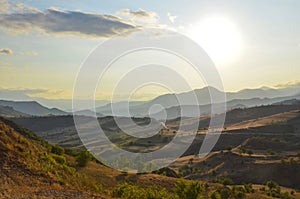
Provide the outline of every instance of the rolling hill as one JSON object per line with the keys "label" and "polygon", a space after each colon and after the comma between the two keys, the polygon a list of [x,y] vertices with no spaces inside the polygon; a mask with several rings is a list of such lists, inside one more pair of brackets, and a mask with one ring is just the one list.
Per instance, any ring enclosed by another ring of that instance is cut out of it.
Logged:
{"label": "rolling hill", "polygon": [[[249,191],[242,187],[237,190],[237,186],[229,185],[219,182],[210,183],[185,179],[180,179],[173,177],[167,177],[165,173],[158,174],[130,174],[113,170],[98,163],[93,160],[87,163],[83,166],[78,165],[77,158],[79,153],[66,149],[64,150],[48,143],[31,132],[21,127],[9,120],[0,117],[0,198],[93,198],[97,199],[112,198],[153,198],[176,199],[181,197],[186,198],[197,198],[202,197],[207,198],[215,192],[219,197],[225,192],[234,198],[252,199],[255,198],[268,199],[267,192],[259,189],[265,185],[256,185]],[[282,188],[286,192],[280,191],[279,194],[289,198],[293,198],[287,191],[292,192],[295,197],[299,196],[298,192],[292,189]],[[174,172],[169,169],[165,169],[161,171]],[[218,162],[212,159],[212,165]],[[233,164],[232,158],[227,161]],[[196,176],[191,175],[186,178],[192,178]]]}
{"label": "rolling hill", "polygon": [[69,114],[56,108],[51,108],[51,109],[44,106],[35,101],[12,101],[0,100],[0,105],[2,106],[6,106],[11,107],[15,110],[22,113],[29,115],[39,116],[54,115],[64,115]]}
{"label": "rolling hill", "polygon": [[[204,114],[209,114],[211,107],[211,96],[219,97],[226,94],[227,102],[227,110],[239,107],[251,107],[255,106],[268,105],[281,102],[282,101],[296,99],[300,99],[299,91],[296,88],[289,92],[285,91],[287,90],[266,88],[256,89],[248,89],[237,92],[230,92],[224,93],[213,87],[204,87],[204,88],[182,93],[174,94],[167,94],[159,96],[149,101],[141,102],[129,102],[129,109],[130,113],[128,113],[127,108],[128,102],[120,102],[109,104],[96,108],[96,111],[106,116],[124,116],[128,117],[132,116],[137,117],[144,117],[149,115],[148,111],[153,106],[158,104],[165,108],[169,119],[178,117],[178,110],[188,108],[181,116],[184,117],[194,117],[190,110],[200,107],[201,112]],[[158,109],[150,116],[159,119],[163,117],[163,110]],[[112,113],[112,104],[114,108],[114,113]],[[214,103],[218,106],[218,100]],[[178,99],[180,99],[180,104],[178,100]]]}
{"label": "rolling hill", "polygon": [[7,106],[1,106],[0,104],[0,116],[5,117],[24,117],[29,116],[28,114],[22,113],[15,110],[11,107]]}

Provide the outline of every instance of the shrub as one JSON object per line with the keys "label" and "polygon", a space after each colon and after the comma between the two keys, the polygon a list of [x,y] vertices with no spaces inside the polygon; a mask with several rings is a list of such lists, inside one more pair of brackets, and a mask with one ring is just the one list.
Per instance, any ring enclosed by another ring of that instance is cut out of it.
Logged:
{"label": "shrub", "polygon": [[24,137],[20,136],[18,138],[18,143],[23,144],[27,146],[29,145],[29,143]]}
{"label": "shrub", "polygon": [[52,154],[52,156],[56,163],[64,165],[66,162],[66,158],[65,157],[60,155]]}
{"label": "shrub", "polygon": [[230,198],[230,197],[232,194],[231,190],[229,188],[225,187],[223,188],[219,190],[218,190],[220,194],[222,199],[226,199]]}
{"label": "shrub", "polygon": [[132,185],[128,183],[125,183],[117,185],[111,192],[112,197],[124,198],[129,199],[141,199],[139,198],[148,199],[169,199],[174,198],[174,195],[166,191],[168,190],[164,189],[159,189],[155,187],[143,188],[141,188],[135,185]]}
{"label": "shrub", "polygon": [[179,198],[184,199],[196,198],[194,199],[202,198],[202,195],[205,190],[205,188],[204,184],[199,181],[195,181],[189,182],[181,180],[176,183],[175,192]]}
{"label": "shrub", "polygon": [[81,151],[80,151],[76,158],[76,163],[77,161],[78,166],[82,167],[86,166],[86,165],[92,158],[88,151],[83,151],[85,150]]}
{"label": "shrub", "polygon": [[78,152],[75,151],[71,149],[67,148],[64,149],[65,154],[72,156],[74,156],[78,155]]}
{"label": "shrub", "polygon": [[52,145],[51,147],[51,151],[50,149],[51,153],[53,153],[59,155],[65,154],[64,153],[64,149],[63,148],[56,145]]}
{"label": "shrub", "polygon": [[267,195],[272,197],[276,197],[279,198],[280,196],[281,189],[279,185],[275,182],[271,180],[267,182],[266,185],[268,188],[269,189],[265,192],[266,194]]}
{"label": "shrub", "polygon": [[225,178],[223,179],[219,182],[226,186],[227,185],[232,185],[233,184],[233,180],[229,178]]}
{"label": "shrub", "polygon": [[209,197],[211,198],[209,199],[222,199],[220,194],[216,191],[212,191],[214,192],[211,192]]}
{"label": "shrub", "polygon": [[271,180],[267,182],[266,185],[269,189],[270,190],[274,189],[280,186],[275,182]]}
{"label": "shrub", "polygon": [[234,186],[232,189],[232,193],[233,197],[237,199],[241,199],[245,197],[246,193],[245,195],[246,190],[242,187],[238,187]]}
{"label": "shrub", "polygon": [[248,193],[254,193],[254,188],[253,190],[252,184],[244,184],[244,188],[247,194]]}

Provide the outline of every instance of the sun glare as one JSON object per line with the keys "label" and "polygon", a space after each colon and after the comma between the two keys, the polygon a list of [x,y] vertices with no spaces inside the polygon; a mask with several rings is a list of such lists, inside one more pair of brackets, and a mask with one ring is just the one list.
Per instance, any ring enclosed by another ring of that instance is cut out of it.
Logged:
{"label": "sun glare", "polygon": [[203,20],[196,24],[192,24],[188,32],[188,36],[200,45],[208,54],[217,65],[226,63],[234,61],[240,53],[242,45],[242,40],[238,29],[234,23],[227,19],[222,17],[210,17]]}

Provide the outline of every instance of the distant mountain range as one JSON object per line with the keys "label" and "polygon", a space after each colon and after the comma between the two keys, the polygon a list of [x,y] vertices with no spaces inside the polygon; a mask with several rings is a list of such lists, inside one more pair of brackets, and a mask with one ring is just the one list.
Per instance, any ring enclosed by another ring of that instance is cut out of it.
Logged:
{"label": "distant mountain range", "polygon": [[0,105],[2,106],[11,107],[13,110],[24,114],[37,116],[56,115],[65,115],[69,113],[63,111],[56,108],[48,108],[42,105],[35,101],[12,101],[0,100]]}
{"label": "distant mountain range", "polygon": [[[280,102],[285,100],[300,99],[300,85],[299,85],[292,88],[274,89],[264,87],[259,89],[247,89],[236,92],[230,92],[224,93],[213,87],[207,87],[188,92],[176,94],[168,94],[159,96],[150,101],[142,102],[133,102],[128,104],[128,102],[121,102],[110,104],[96,108],[96,111],[106,116],[110,115],[123,116],[134,116],[139,117],[148,116],[151,108],[158,104],[165,108],[168,118],[174,118],[181,114],[181,116],[197,116],[193,114],[195,108],[200,106],[201,114],[210,114],[211,110],[211,96],[215,96],[217,99],[226,93],[227,103],[227,110],[236,108],[258,106],[263,105],[267,105]],[[151,116],[159,119],[164,117],[163,109],[156,108],[152,113]],[[221,101],[215,101],[216,105]],[[127,106],[129,106],[129,114],[128,110]],[[111,110],[113,106],[114,111]],[[180,98],[180,104],[178,101]],[[183,111],[183,113],[179,113]]]}
{"label": "distant mountain range", "polygon": [[15,110],[11,107],[7,106],[1,106],[0,104],[0,116],[7,117],[25,117],[30,115],[23,113],[22,113]]}
{"label": "distant mountain range", "polygon": [[[209,115],[211,112],[211,96],[220,97],[225,94],[227,99],[227,110],[238,108],[249,107],[272,104],[295,99],[300,99],[300,83],[281,88],[276,89],[265,87],[254,89],[246,89],[236,92],[228,92],[224,93],[216,88],[210,87],[205,87],[201,89],[197,89],[192,91],[175,94],[165,94],[148,101],[133,101],[129,102],[125,101],[110,103],[96,108],[97,116],[99,117],[115,115],[116,116],[123,116],[127,117],[131,116],[138,117],[142,117],[149,116],[149,110],[151,110],[150,116],[159,119],[164,118],[165,113],[168,119],[183,116],[192,117],[196,116],[193,110],[200,107],[201,115]],[[24,116],[29,115],[39,116],[56,115],[69,115],[73,113],[70,111],[63,111],[57,108],[48,108],[35,101],[16,101],[0,100],[0,106],[2,106],[0,113],[9,111],[6,109],[11,107],[11,115],[8,116],[20,115]],[[90,116],[96,115],[91,109],[84,109],[82,110],[76,110],[75,114],[79,115]],[[219,100],[213,102],[218,106]],[[179,98],[181,102],[177,102]]]}

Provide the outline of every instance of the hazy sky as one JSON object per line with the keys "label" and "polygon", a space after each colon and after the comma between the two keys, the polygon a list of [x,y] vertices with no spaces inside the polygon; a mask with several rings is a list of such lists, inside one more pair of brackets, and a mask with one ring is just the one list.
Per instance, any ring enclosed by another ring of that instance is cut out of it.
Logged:
{"label": "hazy sky", "polygon": [[[197,42],[206,50],[216,65],[223,80],[226,91],[235,91],[246,88],[253,88],[263,86],[272,86],[300,80],[300,0],[214,0],[208,1],[194,0],[186,1],[172,0],[158,1],[142,0],[138,1],[128,0],[108,1],[92,0],[88,1],[62,0],[34,0],[12,1],[0,0],[0,90],[13,95],[41,97],[59,99],[71,99],[74,80],[80,65],[92,49],[105,39],[120,33],[146,27],[165,27],[187,35]],[[157,96],[154,88],[144,90],[144,95],[136,95],[136,100]],[[105,99],[108,89],[103,95],[99,95],[98,99]],[[201,87],[203,83],[194,84],[194,88]]]}

